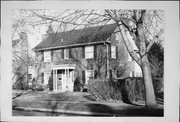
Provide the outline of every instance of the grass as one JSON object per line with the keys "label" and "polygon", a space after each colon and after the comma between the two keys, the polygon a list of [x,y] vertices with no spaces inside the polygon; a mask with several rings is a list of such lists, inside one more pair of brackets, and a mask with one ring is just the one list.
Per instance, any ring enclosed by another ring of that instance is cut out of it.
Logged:
{"label": "grass", "polygon": [[[163,108],[160,108],[156,110],[152,111],[147,110],[144,106],[131,105],[123,103],[124,102],[112,102],[100,101],[96,101],[87,93],[77,92],[67,93],[69,92],[63,93],[56,93],[42,92],[44,91],[38,92],[30,92],[26,91],[28,92],[22,92],[24,93],[20,96],[14,99],[13,100],[13,107],[19,107],[38,108],[45,108],[50,109],[53,111],[57,109],[65,110],[80,111],[98,112],[101,113],[111,113],[115,114],[119,116],[163,116]],[[12,93],[15,94],[17,93]]]}

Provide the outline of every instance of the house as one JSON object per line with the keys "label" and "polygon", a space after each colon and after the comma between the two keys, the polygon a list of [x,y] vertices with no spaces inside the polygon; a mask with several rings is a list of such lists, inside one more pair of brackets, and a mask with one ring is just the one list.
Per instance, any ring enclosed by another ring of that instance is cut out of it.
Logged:
{"label": "house", "polygon": [[13,83],[14,83],[19,80],[23,80],[29,84],[29,85],[33,84],[31,83],[33,76],[34,78],[33,61],[32,56],[31,56],[33,52],[29,49],[28,36],[25,32],[21,32],[18,37],[18,38],[12,40],[13,56]]}
{"label": "house", "polygon": [[97,79],[95,78],[103,79],[113,77],[111,78],[126,77],[141,77],[142,75],[141,69],[138,66],[132,59],[129,55],[122,40],[120,33],[118,31],[116,24],[108,24],[108,25],[92,27],[70,31],[63,32],[54,34],[47,34],[42,42],[35,47],[34,50],[36,54],[36,72],[38,83],[43,84],[48,84],[50,78],[54,79],[53,80],[53,91],[60,91],[64,92],[69,91],[74,91],[74,85],[77,81],[83,84],[88,84],[89,79]]}

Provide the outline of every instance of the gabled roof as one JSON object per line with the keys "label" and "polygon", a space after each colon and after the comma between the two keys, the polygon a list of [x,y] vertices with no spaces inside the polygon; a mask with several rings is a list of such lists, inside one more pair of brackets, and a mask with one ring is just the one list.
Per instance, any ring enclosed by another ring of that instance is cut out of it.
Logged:
{"label": "gabled roof", "polygon": [[78,45],[85,45],[89,43],[94,43],[103,42],[107,40],[115,30],[117,27],[117,25],[115,24],[108,24],[108,25],[92,27],[81,29],[70,31],[63,32],[54,34],[52,34],[47,37],[33,49],[34,51],[43,50],[53,49],[60,48],[68,47]]}

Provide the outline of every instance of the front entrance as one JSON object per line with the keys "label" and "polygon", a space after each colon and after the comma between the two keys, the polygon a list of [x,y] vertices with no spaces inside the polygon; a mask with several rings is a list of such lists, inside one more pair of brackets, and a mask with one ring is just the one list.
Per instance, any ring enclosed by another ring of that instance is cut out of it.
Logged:
{"label": "front entrance", "polygon": [[74,84],[74,72],[75,66],[73,65],[56,65],[54,66],[53,67],[53,91],[68,92],[73,92]]}

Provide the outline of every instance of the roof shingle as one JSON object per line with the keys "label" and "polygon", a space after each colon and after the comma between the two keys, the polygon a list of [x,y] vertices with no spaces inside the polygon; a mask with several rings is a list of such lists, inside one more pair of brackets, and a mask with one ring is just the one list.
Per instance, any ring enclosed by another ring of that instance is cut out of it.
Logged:
{"label": "roof shingle", "polygon": [[115,30],[117,27],[117,25],[115,24],[108,24],[108,25],[92,27],[81,29],[70,31],[63,32],[55,34],[52,34],[46,38],[34,48],[35,51],[40,50],[44,50],[51,49],[59,47],[65,47],[70,45],[83,44],[98,42],[102,41],[106,41],[111,35]]}

